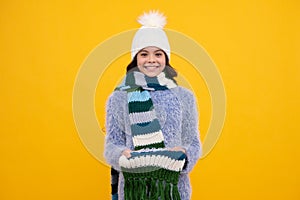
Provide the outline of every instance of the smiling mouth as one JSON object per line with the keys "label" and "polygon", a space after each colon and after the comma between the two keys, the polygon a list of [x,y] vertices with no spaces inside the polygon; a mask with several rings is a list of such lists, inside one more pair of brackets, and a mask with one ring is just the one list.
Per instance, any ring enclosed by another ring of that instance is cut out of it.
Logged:
{"label": "smiling mouth", "polygon": [[144,66],[144,68],[148,69],[149,68],[159,68],[159,66]]}

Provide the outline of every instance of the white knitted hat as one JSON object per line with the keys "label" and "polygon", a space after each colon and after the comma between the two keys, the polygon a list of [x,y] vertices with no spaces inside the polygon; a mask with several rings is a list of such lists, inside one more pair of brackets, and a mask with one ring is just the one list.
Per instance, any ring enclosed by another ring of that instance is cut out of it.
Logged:
{"label": "white knitted hat", "polygon": [[136,33],[134,37],[132,43],[131,54],[132,60],[136,54],[142,49],[149,46],[154,46],[159,48],[163,50],[167,55],[170,60],[170,47],[167,35],[166,34],[163,29],[166,23],[166,19],[165,16],[157,11],[150,11],[149,13],[145,13],[139,17],[138,21],[142,26]]}

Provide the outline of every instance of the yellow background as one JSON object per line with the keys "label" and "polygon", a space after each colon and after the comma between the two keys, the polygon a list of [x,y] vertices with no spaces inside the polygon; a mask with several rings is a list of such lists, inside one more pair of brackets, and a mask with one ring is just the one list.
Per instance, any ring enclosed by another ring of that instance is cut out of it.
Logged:
{"label": "yellow background", "polygon": [[[227,114],[224,128],[218,143],[210,154],[199,162],[191,174],[193,189],[193,199],[283,199],[296,200],[300,199],[300,161],[299,110],[300,46],[299,15],[300,3],[296,1],[261,1],[257,0],[249,1],[199,1],[195,0],[177,1],[166,0],[154,1],[28,1],[0,1],[0,53],[1,134],[0,145],[0,196],[0,200],[71,199],[86,199],[90,200],[109,199],[110,183],[109,169],[90,155],[82,144],[78,136],[72,115],[72,92],[75,79],[81,64],[95,46],[113,35],[139,26],[135,20],[142,12],[151,9],[159,9],[168,16],[167,28],[179,31],[191,37],[204,47],[217,65],[224,82],[227,98]],[[203,115],[200,129],[204,136],[209,120],[209,110],[203,106]],[[199,97],[199,102],[207,103],[207,91],[203,91],[204,100]],[[174,67],[185,62],[175,58],[172,63]],[[119,67],[122,71],[128,63],[127,59],[123,59],[125,63]],[[102,109],[100,103],[95,106]],[[96,99],[100,102],[99,94]],[[99,110],[98,117],[102,116]]]}

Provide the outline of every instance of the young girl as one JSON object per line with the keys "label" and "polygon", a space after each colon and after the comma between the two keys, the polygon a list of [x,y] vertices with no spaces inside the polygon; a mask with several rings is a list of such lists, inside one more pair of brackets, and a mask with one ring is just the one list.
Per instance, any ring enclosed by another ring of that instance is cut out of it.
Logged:
{"label": "young girl", "polygon": [[106,114],[106,128],[105,157],[107,161],[113,168],[115,173],[121,172],[116,180],[112,180],[113,185],[118,181],[118,196],[112,198],[129,200],[153,199],[178,200],[189,200],[191,196],[191,189],[189,177],[189,173],[193,168],[201,155],[201,146],[198,129],[198,116],[195,98],[192,92],[177,85],[175,78],[177,74],[169,62],[170,58],[170,48],[168,39],[163,29],[166,22],[164,16],[157,12],[149,12],[139,18],[139,22],[143,25],[136,33],[133,39],[131,53],[132,61],[127,67],[126,77],[121,85],[116,88],[107,101]]}

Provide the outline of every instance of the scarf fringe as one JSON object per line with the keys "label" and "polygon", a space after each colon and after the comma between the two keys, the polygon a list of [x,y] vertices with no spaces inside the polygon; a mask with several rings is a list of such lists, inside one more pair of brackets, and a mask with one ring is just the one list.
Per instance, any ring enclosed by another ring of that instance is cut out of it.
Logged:
{"label": "scarf fringe", "polygon": [[123,172],[125,180],[124,191],[124,196],[126,200],[159,200],[157,199],[164,200],[180,200],[180,195],[177,186],[178,181],[179,177],[179,172],[175,173],[171,171],[163,169],[158,169],[158,170],[145,173],[135,173]]}
{"label": "scarf fringe", "polygon": [[164,200],[180,200],[180,195],[178,190],[177,185],[168,182],[164,180],[156,180],[152,178],[131,178],[126,180],[124,188],[124,195],[125,199],[130,200],[159,200],[157,199]]}

